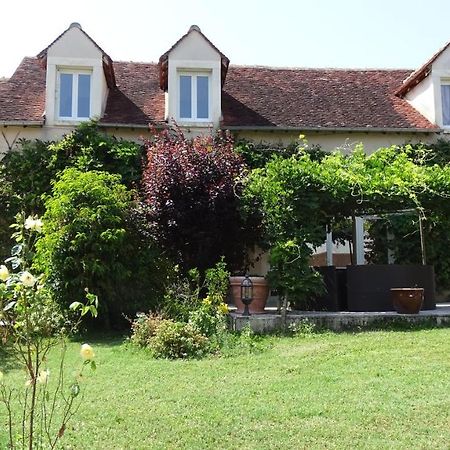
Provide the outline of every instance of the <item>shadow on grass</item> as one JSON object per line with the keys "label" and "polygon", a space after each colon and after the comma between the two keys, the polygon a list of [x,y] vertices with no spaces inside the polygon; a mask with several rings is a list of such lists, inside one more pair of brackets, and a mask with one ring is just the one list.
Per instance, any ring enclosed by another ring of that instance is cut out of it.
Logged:
{"label": "shadow on grass", "polygon": [[84,343],[88,343],[92,345],[105,345],[114,347],[121,346],[125,341],[128,336],[126,333],[120,332],[87,331],[87,332],[80,333],[70,338],[70,342]]}
{"label": "shadow on grass", "polygon": [[[69,342],[81,343],[88,343],[92,345],[98,346],[118,347],[124,344],[127,336],[123,333],[88,332],[90,333],[82,333],[69,338]],[[12,349],[6,346],[0,346],[0,371],[5,373],[15,370],[20,369],[22,366],[18,360],[13,356]]]}
{"label": "shadow on grass", "polygon": [[18,360],[13,356],[12,355],[12,351],[3,345],[0,349],[0,370],[5,373],[20,368],[21,366]]}

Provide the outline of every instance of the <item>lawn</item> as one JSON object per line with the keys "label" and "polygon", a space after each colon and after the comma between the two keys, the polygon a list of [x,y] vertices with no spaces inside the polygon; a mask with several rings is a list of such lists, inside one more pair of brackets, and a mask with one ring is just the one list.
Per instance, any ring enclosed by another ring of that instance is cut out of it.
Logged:
{"label": "lawn", "polygon": [[[330,333],[293,337],[264,337],[267,348],[260,352],[190,361],[152,360],[146,352],[125,346],[119,338],[89,339],[96,351],[97,371],[87,377],[85,400],[78,414],[71,423],[62,442],[67,449],[303,449],[397,449],[450,449],[450,329],[352,333]],[[0,417],[0,443],[5,441],[5,417],[2,409]],[[77,357],[79,342],[70,343],[69,352],[74,362]],[[23,374],[13,370],[5,376],[23,382]]]}

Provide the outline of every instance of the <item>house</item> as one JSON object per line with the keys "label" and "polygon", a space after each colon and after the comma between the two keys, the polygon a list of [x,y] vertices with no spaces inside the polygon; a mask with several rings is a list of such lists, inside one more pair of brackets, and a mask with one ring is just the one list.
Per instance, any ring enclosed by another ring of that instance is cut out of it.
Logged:
{"label": "house", "polygon": [[[209,133],[215,129],[229,129],[239,138],[286,144],[305,134],[311,144],[318,144],[327,150],[351,148],[352,144],[363,142],[367,152],[383,147],[408,142],[429,142],[450,132],[450,50],[449,43],[418,70],[320,69],[304,69],[230,65],[230,61],[195,25],[161,56],[158,63],[115,62],[77,23],[73,24],[36,56],[24,58],[10,80],[0,79],[0,157],[15,146],[19,138],[49,140],[58,139],[84,120],[96,118],[105,132],[128,139],[139,140],[152,132],[176,123],[188,136]],[[357,228],[357,263],[363,263],[363,221],[358,219]],[[331,251],[329,235],[327,249]]]}
{"label": "house", "polygon": [[297,138],[300,133],[307,135],[310,142],[331,150],[337,147],[363,141],[368,152],[383,146],[411,141],[431,141],[450,131],[450,50],[447,45],[418,70],[369,70],[309,69],[233,66],[228,58],[195,25],[161,56],[158,63],[115,62],[77,23],[73,24],[35,57],[25,57],[11,78],[0,82],[0,154],[12,149],[19,138],[58,139],[79,123],[90,118],[97,118],[106,132],[129,139],[138,139],[149,134],[151,129],[165,127],[176,122],[189,136],[221,128],[230,130],[238,136],[256,140],[287,143]]}

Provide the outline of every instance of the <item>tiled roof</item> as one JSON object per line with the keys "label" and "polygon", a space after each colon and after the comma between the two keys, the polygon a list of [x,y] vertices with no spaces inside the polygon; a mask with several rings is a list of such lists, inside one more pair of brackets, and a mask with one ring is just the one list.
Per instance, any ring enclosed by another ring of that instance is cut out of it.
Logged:
{"label": "tiled roof", "polygon": [[[403,70],[344,70],[322,69],[284,69],[230,66],[224,88],[222,99],[223,127],[242,126],[252,128],[262,127],[308,129],[346,128],[351,129],[373,129],[436,130],[438,129],[414,109],[405,100],[394,95],[395,90],[411,72]],[[154,63],[114,62],[117,87],[110,90],[105,113],[100,122],[106,124],[146,126],[150,124],[157,125],[164,121],[164,94],[159,85],[159,67]],[[0,83],[0,122],[17,121],[41,121],[45,108],[45,70],[37,58],[25,58],[12,77],[5,83]]]}
{"label": "tiled roof", "polygon": [[147,125],[150,123],[156,125],[164,120],[165,102],[165,93],[160,89],[159,82],[159,69],[157,64],[151,63],[114,62],[114,70],[116,79],[117,89],[111,90],[110,91],[104,116],[100,121],[104,123],[124,124]]}
{"label": "tiled roof", "polygon": [[404,100],[395,96],[394,92],[411,71],[399,70],[351,70],[329,69],[290,69],[230,66],[224,88],[226,93],[222,102],[223,117],[223,126],[252,126],[307,128],[395,129],[399,128],[434,129],[433,125]]}
{"label": "tiled roof", "polygon": [[24,58],[12,77],[7,81],[0,84],[0,122],[12,122],[16,121],[23,122],[44,122],[43,115],[45,108],[45,87],[46,71],[37,58]]}

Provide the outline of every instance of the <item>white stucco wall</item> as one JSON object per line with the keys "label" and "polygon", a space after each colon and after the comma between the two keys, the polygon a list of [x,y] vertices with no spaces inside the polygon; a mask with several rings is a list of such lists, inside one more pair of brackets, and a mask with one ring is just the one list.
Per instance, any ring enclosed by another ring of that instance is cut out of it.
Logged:
{"label": "white stucco wall", "polygon": [[[450,81],[450,48],[447,48],[433,63],[431,69],[431,73],[416,86],[412,90],[407,93],[406,98],[412,106],[418,110],[422,114],[433,123],[437,124],[438,126],[443,127],[441,93],[441,81],[444,80]],[[446,127],[450,132],[450,127]]]}
{"label": "white stucco wall", "polygon": [[433,77],[429,76],[407,93],[405,97],[408,102],[417,110],[423,115],[432,123],[436,123],[436,112],[435,89],[435,82],[434,84],[432,78]]}
{"label": "white stucco wall", "polygon": [[58,40],[48,49],[47,56],[46,93],[46,107],[45,111],[46,125],[52,126],[57,125],[65,127],[76,122],[58,120],[57,113],[56,103],[57,95],[57,73],[58,69],[86,70],[92,73],[91,80],[91,100],[90,104],[91,118],[98,118],[102,116],[106,103],[108,92],[107,85],[103,69],[102,53],[86,36],[77,26],[71,28]]}
{"label": "white stucco wall", "polygon": [[[186,125],[193,128],[216,127],[219,125],[221,114],[221,56],[203,37],[197,30],[191,30],[189,34],[170,52],[168,60],[168,92],[166,96],[166,119],[171,122],[175,121],[182,126]],[[178,74],[183,71],[188,72],[206,72],[210,77],[209,105],[210,113],[210,121],[206,122],[198,122],[188,121],[180,119],[178,108],[179,89]]]}

